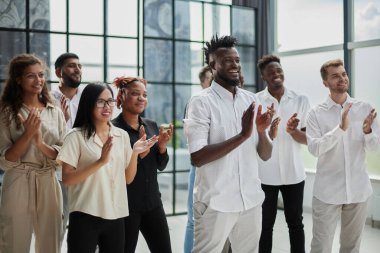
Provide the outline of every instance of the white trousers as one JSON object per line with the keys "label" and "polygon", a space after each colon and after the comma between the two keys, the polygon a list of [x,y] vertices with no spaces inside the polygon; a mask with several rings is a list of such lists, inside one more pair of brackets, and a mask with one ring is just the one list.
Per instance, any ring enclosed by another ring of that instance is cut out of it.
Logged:
{"label": "white trousers", "polygon": [[321,201],[314,197],[313,196],[312,207],[313,231],[313,236],[311,244],[311,249],[310,253],[331,253],[334,236],[339,217],[341,221],[340,246],[340,253],[359,253],[362,233],[364,228],[367,215],[367,201],[361,203],[345,204],[338,205],[328,204]]}
{"label": "white trousers", "polygon": [[193,253],[220,253],[225,245],[227,238],[230,240],[232,252],[243,253],[253,253],[258,252],[258,244],[261,232],[262,214],[262,210],[261,205],[242,212],[222,212],[216,211],[210,208],[205,204],[201,202],[196,202],[193,204],[194,224],[194,242]]}

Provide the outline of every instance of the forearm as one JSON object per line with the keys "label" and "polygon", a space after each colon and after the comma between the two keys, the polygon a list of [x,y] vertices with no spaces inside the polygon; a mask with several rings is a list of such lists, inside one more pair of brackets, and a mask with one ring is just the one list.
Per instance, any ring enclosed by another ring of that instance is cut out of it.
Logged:
{"label": "forearm", "polygon": [[41,144],[36,145],[39,150],[47,157],[52,160],[55,160],[58,154],[58,151],[49,145],[48,145],[44,142],[39,143]]}
{"label": "forearm", "polygon": [[33,137],[28,135],[25,133],[5,152],[5,159],[8,161],[15,162],[19,160],[25,153],[31,144],[31,141]]}
{"label": "forearm", "polygon": [[64,185],[68,186],[70,185],[74,185],[82,182],[86,180],[89,176],[93,174],[103,166],[104,164],[102,161],[98,160],[97,161],[88,166],[84,168],[71,170],[67,170],[65,169],[65,165],[63,165],[63,174],[62,176]]}
{"label": "forearm", "polygon": [[265,161],[269,159],[271,157],[272,149],[272,143],[269,138],[266,132],[259,132],[258,135],[259,139],[257,149],[258,154],[261,159]]}
{"label": "forearm", "polygon": [[337,145],[339,139],[344,133],[344,131],[338,126],[337,125],[334,129],[326,133],[322,136],[317,136],[317,138],[313,132],[309,132],[309,128],[307,128],[308,130],[308,138],[307,143],[309,152],[313,155],[317,157],[329,151]]}
{"label": "forearm", "polygon": [[297,142],[301,144],[303,144],[307,145],[307,140],[305,131],[299,130],[300,129],[295,129],[293,132],[289,133],[293,139]]}
{"label": "forearm", "polygon": [[126,183],[128,184],[132,183],[134,179],[137,172],[137,164],[138,154],[134,152],[133,152],[129,163],[126,169],[125,168],[125,173]]}
{"label": "forearm", "polygon": [[223,157],[229,153],[245,141],[247,138],[242,135],[243,134],[239,134],[221,143],[208,145],[202,148],[202,149],[191,154],[191,158],[194,164],[198,167],[200,167],[206,164],[219,159]]}

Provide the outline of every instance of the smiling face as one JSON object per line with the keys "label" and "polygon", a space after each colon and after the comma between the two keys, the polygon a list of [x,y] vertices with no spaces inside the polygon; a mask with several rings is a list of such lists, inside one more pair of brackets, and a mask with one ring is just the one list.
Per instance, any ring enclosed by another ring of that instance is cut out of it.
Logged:
{"label": "smiling face", "polygon": [[147,96],[147,91],[145,86],[142,82],[138,81],[133,81],[135,82],[129,83],[127,87],[123,89],[122,100],[122,107],[123,111],[126,111],[132,114],[136,114],[138,115],[142,113],[145,109],[147,105],[148,101]]}
{"label": "smiling face", "polygon": [[268,87],[268,89],[274,89],[283,87],[284,77],[284,75],[282,67],[278,62],[272,62],[265,66],[265,67],[262,72],[261,78],[267,83]]}
{"label": "smiling face", "polygon": [[323,80],[324,85],[328,88],[329,88],[331,94],[335,93],[336,94],[340,94],[345,93],[348,91],[349,83],[349,79],[345,69],[342,65],[338,66],[331,66],[326,69],[327,71],[327,76],[325,80]]}
{"label": "smiling face", "polygon": [[225,88],[229,89],[239,85],[240,83],[240,70],[241,72],[240,58],[238,52],[235,48],[218,48],[212,57],[213,60],[210,64],[214,71],[215,69],[214,76],[215,81]]}
{"label": "smiling face", "polygon": [[57,76],[62,79],[61,80],[62,83],[72,88],[76,88],[80,85],[82,76],[82,66],[79,62],[79,59],[73,58],[69,58],[67,59],[66,59],[62,68],[57,69]]}
{"label": "smiling face", "polygon": [[[111,119],[113,111],[114,105],[115,107],[115,102],[110,102],[114,100],[111,91],[108,89],[104,89],[101,93],[97,99],[93,113],[94,113],[94,121],[97,122],[109,122]],[[100,104],[101,105],[103,106],[101,108]],[[99,103],[99,108],[98,106]]]}
{"label": "smiling face", "polygon": [[43,88],[45,84],[45,78],[44,71],[43,67],[39,64],[35,64],[29,66],[24,69],[22,76],[16,81],[20,84],[24,94],[38,95],[41,94]]}

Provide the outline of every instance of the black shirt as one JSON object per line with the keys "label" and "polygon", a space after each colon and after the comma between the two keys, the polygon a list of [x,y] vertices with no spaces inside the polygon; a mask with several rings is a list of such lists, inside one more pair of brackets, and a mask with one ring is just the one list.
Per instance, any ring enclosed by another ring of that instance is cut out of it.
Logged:
{"label": "black shirt", "polygon": [[[150,150],[147,156],[142,159],[138,158],[137,172],[133,182],[127,186],[128,200],[129,208],[130,212],[148,211],[162,205],[157,178],[157,170],[164,170],[169,160],[167,152],[160,154],[157,142]],[[139,139],[139,131],[134,129],[125,122],[121,113],[111,122],[116,126],[128,132],[130,138],[131,146]],[[144,126],[147,137],[147,139],[159,134],[159,129],[156,122],[151,120],[139,117],[139,124]]]}

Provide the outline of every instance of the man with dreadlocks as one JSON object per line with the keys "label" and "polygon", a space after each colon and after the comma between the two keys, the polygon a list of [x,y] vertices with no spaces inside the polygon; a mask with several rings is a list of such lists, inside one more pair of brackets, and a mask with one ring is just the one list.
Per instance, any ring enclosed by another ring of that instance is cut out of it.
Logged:
{"label": "man with dreadlocks", "polygon": [[231,241],[232,252],[257,252],[261,229],[261,206],[264,196],[258,176],[258,156],[265,161],[271,157],[272,145],[266,130],[270,126],[273,113],[273,106],[268,108],[266,112],[262,114],[262,108],[254,94],[239,87],[240,67],[240,58],[236,47],[236,38],[229,36],[219,37],[215,35],[204,49],[206,62],[211,68],[214,76],[214,80],[209,88],[202,91],[191,98],[188,108],[188,116],[185,120],[185,128],[192,160],[196,166],[196,175],[194,189],[194,245],[193,252],[220,253],[227,238]]}

